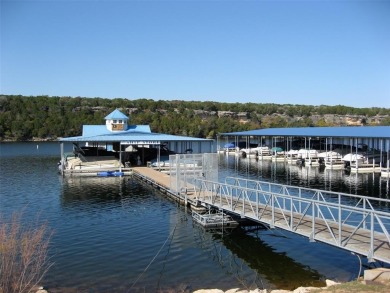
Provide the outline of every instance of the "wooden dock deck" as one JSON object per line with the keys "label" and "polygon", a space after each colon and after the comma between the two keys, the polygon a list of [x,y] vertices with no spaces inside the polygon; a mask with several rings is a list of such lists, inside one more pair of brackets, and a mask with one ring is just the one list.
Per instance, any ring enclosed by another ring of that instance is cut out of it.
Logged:
{"label": "wooden dock deck", "polygon": [[189,204],[196,206],[197,202],[195,192],[188,188],[185,192],[176,191],[171,189],[171,178],[169,174],[161,172],[152,168],[146,167],[133,167],[133,175],[145,182],[153,186],[157,189],[172,196],[176,199],[183,202],[188,200]]}

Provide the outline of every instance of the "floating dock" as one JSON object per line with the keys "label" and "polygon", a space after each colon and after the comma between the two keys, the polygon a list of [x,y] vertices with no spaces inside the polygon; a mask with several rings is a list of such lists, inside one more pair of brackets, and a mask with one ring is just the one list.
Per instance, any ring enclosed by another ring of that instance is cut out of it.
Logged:
{"label": "floating dock", "polygon": [[160,191],[170,196],[176,200],[184,204],[188,204],[194,207],[194,208],[199,207],[199,203],[196,199],[194,189],[188,188],[182,190],[176,191],[171,189],[171,177],[166,173],[161,172],[152,168],[146,167],[133,167],[132,170],[132,175],[138,179],[147,183],[155,188]]}
{"label": "floating dock", "polygon": [[195,211],[192,211],[192,217],[194,221],[206,228],[234,228],[238,226],[239,224],[238,222],[234,220],[231,216],[226,214],[222,212],[210,213],[199,213]]}
{"label": "floating dock", "polygon": [[379,165],[375,164],[370,164],[362,163],[364,164],[351,165],[350,167],[350,171],[353,173],[381,173],[381,168]]}

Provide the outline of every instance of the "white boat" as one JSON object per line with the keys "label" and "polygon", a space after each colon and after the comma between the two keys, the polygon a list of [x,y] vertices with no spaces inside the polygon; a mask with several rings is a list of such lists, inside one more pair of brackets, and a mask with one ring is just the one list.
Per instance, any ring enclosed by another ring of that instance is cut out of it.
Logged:
{"label": "white boat", "polygon": [[250,148],[244,148],[240,150],[241,154],[243,157],[248,156],[263,156],[270,155],[270,150],[268,146],[256,146],[258,147]]}
{"label": "white boat", "polygon": [[287,159],[283,151],[282,153],[278,153],[272,156],[272,161],[277,162],[282,162],[287,160]]}
{"label": "white boat", "polygon": [[208,213],[202,214],[195,211],[192,211],[192,216],[194,221],[199,224],[206,228],[221,228],[225,227],[232,228],[236,227],[240,224],[238,222],[234,220],[231,216],[226,214],[222,212],[214,213]]}
{"label": "white boat", "polygon": [[285,152],[286,159],[287,163],[292,164],[292,163],[296,163],[297,162],[298,154],[299,151],[298,150],[290,149],[289,151]]}
{"label": "white boat", "polygon": [[319,158],[306,158],[305,161],[305,166],[320,166],[321,163]]}
{"label": "white boat", "polygon": [[287,157],[292,157],[296,158],[298,156],[299,152],[299,150],[290,149],[289,151],[285,153]]}
{"label": "white boat", "polygon": [[[84,148],[76,148],[73,153],[65,153],[58,165],[59,172],[65,175],[81,175],[104,176],[117,176],[128,175],[130,169],[125,167],[114,154],[107,151],[94,148]],[[100,155],[94,155],[95,153]]]}
{"label": "white boat", "polygon": [[340,159],[336,159],[338,160],[329,160],[325,161],[325,168],[328,169],[333,169],[337,170],[344,169],[345,167],[345,162]]}
{"label": "white boat", "polygon": [[390,169],[388,168],[382,168],[381,171],[381,177],[388,178],[390,178]]}
{"label": "white boat", "polygon": [[317,150],[313,149],[301,149],[298,152],[297,156],[296,154],[296,163],[303,166],[303,165],[308,166],[318,166],[319,164],[318,158],[318,154]]}
{"label": "white boat", "polygon": [[318,157],[318,153],[317,150],[311,149],[301,149],[298,151],[297,158],[303,159],[312,158],[316,158]]}
{"label": "white boat", "polygon": [[342,159],[342,155],[340,153],[333,151],[329,151],[325,152],[322,152],[318,154],[318,157],[323,159],[324,161],[333,160],[338,160]]}
{"label": "white boat", "polygon": [[259,160],[270,160],[272,158],[271,149],[267,146],[263,146],[258,149],[258,156],[257,156]]}
{"label": "white boat", "polygon": [[364,155],[363,154],[355,153],[350,153],[348,154],[347,154],[340,160],[344,161],[344,162],[347,167],[351,167],[350,166],[364,163],[366,159]]}

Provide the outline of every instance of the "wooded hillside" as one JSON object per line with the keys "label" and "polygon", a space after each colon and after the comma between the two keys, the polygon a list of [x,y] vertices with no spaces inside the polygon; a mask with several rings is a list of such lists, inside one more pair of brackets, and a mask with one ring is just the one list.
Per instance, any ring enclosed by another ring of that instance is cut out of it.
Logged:
{"label": "wooded hillside", "polygon": [[118,99],[66,97],[32,96],[0,95],[0,140],[56,139],[58,137],[64,137],[81,135],[83,124],[99,125],[104,124],[104,117],[117,108],[130,117],[129,124],[149,124],[154,132],[205,138],[215,138],[217,133],[276,127],[338,126],[355,125],[390,125],[390,109],[384,108],[356,108],[339,105],[335,106],[320,106],[280,104],[244,103],[221,103],[209,101],[204,102],[192,101],[169,101],[145,99]]}

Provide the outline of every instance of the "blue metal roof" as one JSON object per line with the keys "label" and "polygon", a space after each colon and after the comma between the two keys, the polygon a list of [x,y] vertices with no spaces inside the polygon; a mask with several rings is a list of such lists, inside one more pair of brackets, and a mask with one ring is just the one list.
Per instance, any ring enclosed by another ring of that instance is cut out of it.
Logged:
{"label": "blue metal roof", "polygon": [[[113,132],[107,129],[106,125],[83,125],[82,135],[85,136],[93,136],[102,135],[113,134],[113,133]],[[129,125],[126,131],[115,131],[114,133],[121,133],[122,134],[130,132],[140,132],[151,133],[151,130],[149,125]]]}
{"label": "blue metal roof", "polygon": [[121,132],[105,134],[88,136],[80,136],[64,138],[59,139],[60,142],[118,142],[125,143],[130,141],[135,144],[142,143],[153,142],[180,141],[190,141],[194,142],[197,141],[212,142],[212,139],[206,139],[172,135],[147,132],[132,131],[130,132]]}
{"label": "blue metal roof", "polygon": [[115,110],[105,117],[105,120],[120,119],[124,120],[128,120],[129,118],[127,116],[117,109]]}
{"label": "blue metal roof", "polygon": [[261,129],[238,132],[225,133],[221,133],[218,135],[227,136],[279,136],[288,137],[292,136],[299,137],[333,137],[356,138],[381,138],[390,139],[390,126],[348,126],[346,127],[309,127],[287,128],[273,128]]}

